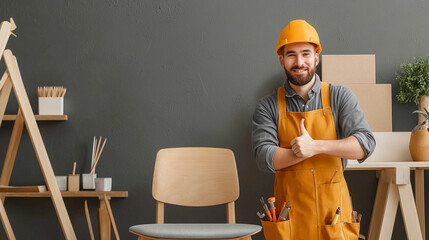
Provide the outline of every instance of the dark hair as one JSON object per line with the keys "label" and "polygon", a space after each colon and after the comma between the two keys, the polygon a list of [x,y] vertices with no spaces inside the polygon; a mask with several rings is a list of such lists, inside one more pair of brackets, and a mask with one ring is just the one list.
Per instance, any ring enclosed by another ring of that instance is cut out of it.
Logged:
{"label": "dark hair", "polygon": [[[282,46],[280,50],[281,50],[282,55],[284,56],[284,50],[285,46],[286,45]],[[316,44],[309,42],[307,42],[313,45],[314,47],[315,52],[316,52],[317,46]]]}

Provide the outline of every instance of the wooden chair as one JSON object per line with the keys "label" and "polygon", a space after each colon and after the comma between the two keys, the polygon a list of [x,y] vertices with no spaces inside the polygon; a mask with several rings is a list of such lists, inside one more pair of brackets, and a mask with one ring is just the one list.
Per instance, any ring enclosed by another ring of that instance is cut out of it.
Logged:
{"label": "wooden chair", "polygon": [[[234,155],[232,151],[228,149],[216,148],[171,148],[160,150],[157,155],[154,172],[152,192],[153,196],[157,203],[156,218],[156,224],[147,224],[137,225],[130,227],[130,232],[138,235],[138,240],[179,239],[209,239],[240,240],[250,240],[252,235],[256,234],[261,230],[261,226],[248,224],[235,224],[235,211],[234,202],[239,198],[239,187],[238,178]],[[217,205],[226,204],[227,216],[227,223],[207,224],[164,224],[164,203],[183,206],[194,207],[212,206]]]}

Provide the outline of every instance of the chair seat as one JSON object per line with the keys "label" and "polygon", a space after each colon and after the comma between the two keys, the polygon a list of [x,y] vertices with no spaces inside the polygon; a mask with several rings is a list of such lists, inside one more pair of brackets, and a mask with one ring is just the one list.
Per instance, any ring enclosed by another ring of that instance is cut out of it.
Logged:
{"label": "chair seat", "polygon": [[261,226],[257,225],[247,224],[224,224],[218,223],[220,224],[147,224],[137,225],[130,227],[131,231],[147,236],[159,238],[191,239],[210,239],[233,238],[245,236],[254,233],[261,231]]}

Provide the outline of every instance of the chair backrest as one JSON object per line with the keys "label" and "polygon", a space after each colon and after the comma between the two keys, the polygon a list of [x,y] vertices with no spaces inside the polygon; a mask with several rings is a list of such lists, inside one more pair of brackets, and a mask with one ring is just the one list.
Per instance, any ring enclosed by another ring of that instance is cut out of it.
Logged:
{"label": "chair backrest", "polygon": [[[238,177],[234,155],[232,151],[228,149],[218,148],[170,148],[160,150],[157,155],[154,172],[152,191],[153,197],[158,203],[158,213],[163,215],[163,206],[159,203],[165,203],[183,206],[211,206],[229,203],[228,210],[233,211],[233,202],[239,198],[239,188]],[[163,222],[163,217],[157,215],[157,221]]]}

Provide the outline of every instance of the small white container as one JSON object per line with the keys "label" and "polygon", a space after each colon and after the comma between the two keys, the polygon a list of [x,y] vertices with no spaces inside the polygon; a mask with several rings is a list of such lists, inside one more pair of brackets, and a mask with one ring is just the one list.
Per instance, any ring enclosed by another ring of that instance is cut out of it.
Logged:
{"label": "small white container", "polygon": [[67,176],[55,176],[57,183],[58,186],[60,191],[67,191]]}
{"label": "small white container", "polygon": [[95,191],[111,191],[112,187],[112,178],[96,178],[95,181]]}
{"label": "small white container", "polygon": [[64,98],[62,97],[40,97],[38,98],[39,108],[39,115],[63,115],[63,104]]}
{"label": "small white container", "polygon": [[87,189],[92,190],[90,189],[95,189],[95,180],[97,175],[96,173],[92,174],[88,173],[84,173],[83,175],[82,173],[82,181],[83,189]]}

